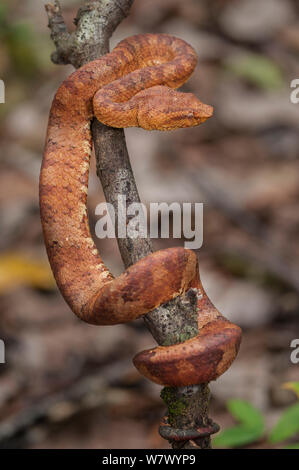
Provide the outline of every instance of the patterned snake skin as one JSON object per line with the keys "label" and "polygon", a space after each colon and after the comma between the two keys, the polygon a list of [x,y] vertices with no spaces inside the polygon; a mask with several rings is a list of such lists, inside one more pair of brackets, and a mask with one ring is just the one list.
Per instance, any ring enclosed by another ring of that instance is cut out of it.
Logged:
{"label": "patterned snake skin", "polygon": [[131,37],[123,41],[109,54],[82,67],[63,82],[56,94],[51,108],[45,149],[40,178],[40,210],[45,242],[50,263],[59,289],[74,313],[83,320],[91,324],[108,325],[130,322],[192,288],[198,289],[198,335],[182,343],[170,346],[162,346],[136,354],[134,364],[141,373],[156,383],[172,386],[197,384],[214,380],[230,366],[238,351],[241,337],[241,330],[222,316],[209,300],[202,287],[198,272],[197,258],[194,252],[179,247],[158,251],[144,258],[129,268],[117,278],[113,277],[103,262],[91,237],[87,213],[87,198],[89,167],[92,143],[91,134],[91,121],[94,116],[102,123],[115,127],[137,126],[149,130],[167,130],[195,126],[207,120],[213,113],[213,108],[202,103],[192,94],[182,93],[175,90],[185,82],[194,70],[197,60],[194,49],[182,40],[163,34],[146,34]]}

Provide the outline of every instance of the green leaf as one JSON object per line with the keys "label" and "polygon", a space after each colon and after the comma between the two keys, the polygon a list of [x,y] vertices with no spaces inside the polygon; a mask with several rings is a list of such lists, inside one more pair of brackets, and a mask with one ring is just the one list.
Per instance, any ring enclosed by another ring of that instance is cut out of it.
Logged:
{"label": "green leaf", "polygon": [[214,438],[213,443],[216,447],[237,447],[255,442],[263,435],[264,429],[264,418],[260,412],[248,402],[236,399],[234,400],[230,400],[227,404],[228,409],[234,418],[242,424],[238,425],[222,431],[219,435]]}
{"label": "green leaf", "polygon": [[299,399],[299,382],[288,382],[283,384],[282,388],[285,389],[293,391],[297,396]]}
{"label": "green leaf", "polygon": [[16,23],[11,25],[6,34],[5,43],[8,49],[10,57],[15,69],[15,72],[22,76],[29,78],[35,76],[39,68],[38,59],[34,47],[34,45],[37,39],[30,28],[29,25],[21,23]]}
{"label": "green leaf", "polygon": [[299,443],[295,443],[297,444],[291,444],[284,448],[287,449],[299,449]]}
{"label": "green leaf", "polygon": [[1,5],[0,3],[0,23],[3,24],[4,24],[4,22],[7,18],[8,10],[7,5],[2,3]]}
{"label": "green leaf", "polygon": [[263,430],[264,428],[264,419],[260,411],[253,406],[249,402],[241,400],[235,399],[229,401],[227,405],[228,409],[232,415],[236,420],[241,422],[241,424],[248,428],[253,428]]}
{"label": "green leaf", "polygon": [[299,432],[299,403],[295,403],[297,404],[291,406],[283,413],[275,427],[272,430],[269,437],[270,442],[275,443],[283,441],[293,436]]}
{"label": "green leaf", "polygon": [[223,431],[217,436],[213,440],[213,445],[216,447],[238,447],[246,445],[257,441],[261,436],[260,430],[248,428],[242,425],[227,429]]}
{"label": "green leaf", "polygon": [[230,70],[235,74],[262,88],[267,89],[280,88],[283,84],[283,76],[278,66],[271,60],[264,56],[257,54],[249,54],[232,60],[226,64],[229,70]]}

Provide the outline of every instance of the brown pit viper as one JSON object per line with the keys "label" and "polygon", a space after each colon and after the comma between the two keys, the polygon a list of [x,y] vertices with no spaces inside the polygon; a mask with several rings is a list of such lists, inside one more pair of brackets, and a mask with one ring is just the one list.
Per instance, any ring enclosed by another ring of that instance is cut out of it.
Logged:
{"label": "brown pit viper", "polygon": [[194,49],[184,41],[165,34],[145,34],[131,37],[120,42],[111,53],[82,67],[67,78],[57,91],[51,107],[44,155],[40,177],[40,209],[45,242],[50,263],[59,289],[74,313],[84,321],[92,324],[109,325],[130,322],[192,288],[198,289],[198,335],[182,343],[169,346],[160,346],[137,354],[133,361],[140,373],[156,383],[171,386],[183,386],[208,382],[215,379],[228,369],[237,354],[241,337],[241,329],[222,316],[207,297],[200,281],[196,254],[190,250],[179,247],[158,251],[140,260],[115,279],[102,261],[90,234],[87,211],[87,195],[90,157],[92,148],[91,121],[94,116],[105,125],[121,128],[135,126],[150,130],[167,130],[195,126],[207,120],[213,114],[213,108],[200,102],[193,94],[175,91],[188,79],[196,66],[197,58]]}

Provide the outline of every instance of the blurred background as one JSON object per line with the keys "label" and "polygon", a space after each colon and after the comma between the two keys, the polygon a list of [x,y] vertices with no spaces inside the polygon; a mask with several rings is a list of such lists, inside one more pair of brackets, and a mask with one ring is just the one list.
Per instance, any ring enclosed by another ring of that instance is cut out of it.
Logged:
{"label": "blurred background", "polygon": [[[225,429],[235,422],[225,406],[230,399],[245,400],[263,413],[267,429],[271,428],[285,409],[296,401],[295,394],[281,388],[282,383],[299,380],[299,365],[292,364],[290,342],[299,336],[299,210],[299,106],[290,102],[290,81],[299,77],[299,6],[297,0],[135,0],[129,18],[121,24],[111,41],[111,47],[128,35],[146,32],[162,32],[177,35],[193,45],[199,56],[199,66],[184,88],[195,93],[202,101],[215,107],[215,116],[199,128],[162,133],[131,129],[126,131],[127,143],[142,202],[204,202],[204,244],[198,251],[202,281],[212,301],[223,314],[243,328],[244,334],[240,354],[231,369],[212,385],[211,416]],[[0,105],[0,338],[6,342],[6,364],[0,364],[0,446],[14,448],[167,448],[168,444],[158,436],[157,427],[164,410],[159,387],[143,379],[133,367],[131,359],[135,353],[155,343],[141,320],[129,325],[97,327],[82,323],[73,315],[56,288],[47,260],[41,232],[38,203],[38,179],[51,100],[61,81],[72,71],[72,66],[54,66],[49,59],[54,47],[51,42],[43,0],[2,1],[0,5],[0,77],[6,84],[6,103]],[[112,240],[96,240],[106,263],[116,275],[123,269],[116,242]],[[93,234],[96,220],[94,209],[104,198],[92,161],[89,195],[90,223]],[[61,0],[65,17],[71,29],[80,0]],[[155,249],[183,244],[183,240],[154,240]],[[266,440],[262,438],[248,447],[268,447]]]}

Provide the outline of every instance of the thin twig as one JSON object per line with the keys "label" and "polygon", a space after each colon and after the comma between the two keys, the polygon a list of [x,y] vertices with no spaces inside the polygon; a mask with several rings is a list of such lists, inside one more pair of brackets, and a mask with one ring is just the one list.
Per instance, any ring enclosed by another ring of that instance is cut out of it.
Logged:
{"label": "thin twig", "polygon": [[[76,68],[109,52],[109,40],[113,32],[118,25],[128,14],[134,0],[95,0],[85,2],[78,12],[75,22],[77,29],[73,33],[69,34],[62,18],[61,9],[57,1],[54,6],[47,6],[51,36],[57,48],[51,59],[56,63],[72,63]],[[140,201],[128,154],[123,130],[107,127],[94,120],[92,127],[92,132],[97,164],[97,172],[102,184],[107,202],[113,204],[117,220],[118,214],[118,207],[117,202],[119,194],[125,195],[128,203]],[[174,344],[180,341],[183,334],[185,338],[194,336],[198,333],[196,321],[194,321],[197,304],[196,290],[190,290],[186,295],[175,299],[147,314],[144,318],[147,326],[156,340],[160,344]],[[209,390],[207,384],[178,388],[164,389],[162,396],[170,409],[172,408],[171,419],[172,427],[186,429],[208,425],[209,420],[208,415]],[[138,238],[134,239],[126,238],[117,240],[125,267],[129,266],[153,251],[152,245],[149,239]],[[194,441],[186,441],[179,444],[180,448],[210,448],[210,437],[205,437]],[[173,412],[177,403],[183,405],[177,407],[177,412]],[[172,443],[173,447],[177,448],[178,444]]]}

